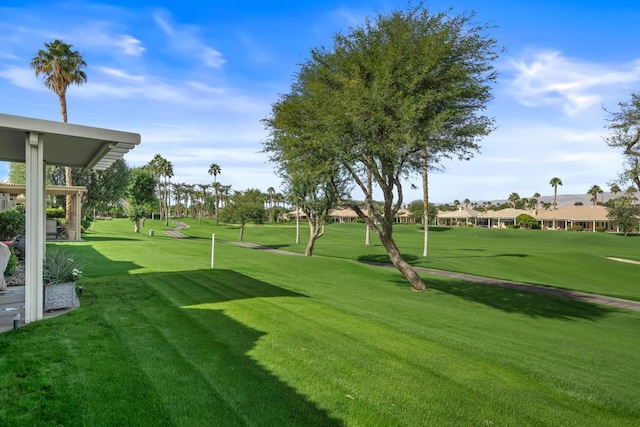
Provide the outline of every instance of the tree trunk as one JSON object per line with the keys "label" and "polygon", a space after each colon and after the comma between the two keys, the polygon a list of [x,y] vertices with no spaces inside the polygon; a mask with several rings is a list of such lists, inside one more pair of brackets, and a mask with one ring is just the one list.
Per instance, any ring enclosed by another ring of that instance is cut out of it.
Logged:
{"label": "tree trunk", "polygon": [[324,234],[324,226],[321,227],[319,224],[320,222],[318,218],[314,218],[313,215],[309,215],[309,225],[310,233],[309,240],[305,249],[305,256],[312,256],[315,242],[318,239]]}
{"label": "tree trunk", "polygon": [[422,279],[412,267],[412,266],[405,261],[399,251],[393,239],[384,235],[380,236],[382,244],[383,244],[392,263],[405,277],[410,283],[413,289],[417,291],[426,290],[426,287]]}
{"label": "tree trunk", "polygon": [[423,257],[428,257],[428,151],[426,146],[422,148],[421,163],[422,172],[423,188],[423,213],[424,235],[423,253]]}
{"label": "tree trunk", "polygon": [[135,233],[139,233],[140,231],[140,219],[135,219],[134,222],[134,231]]}
{"label": "tree trunk", "polygon": [[[73,200],[71,195],[67,195],[65,199],[65,218],[67,223],[70,224],[72,223],[71,217],[71,213],[73,208]],[[65,184],[68,188],[72,186],[72,171],[70,167],[65,167]],[[80,213],[76,213],[77,216]]]}
{"label": "tree trunk", "polygon": [[240,231],[240,242],[243,242],[244,230],[244,224],[241,224]]}

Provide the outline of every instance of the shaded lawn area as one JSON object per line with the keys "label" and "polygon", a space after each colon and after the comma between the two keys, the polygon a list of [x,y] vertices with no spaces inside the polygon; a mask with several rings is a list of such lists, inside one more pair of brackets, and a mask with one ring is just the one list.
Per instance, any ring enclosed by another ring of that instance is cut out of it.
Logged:
{"label": "shaded lawn area", "polygon": [[[394,229],[394,237],[405,259],[413,265],[508,280],[587,292],[640,301],[640,265],[623,263],[611,260],[606,257],[616,257],[640,261],[639,238],[607,233],[567,232],[544,230],[511,230],[472,228],[434,228],[430,234],[429,258],[422,258],[423,228],[413,225],[396,225]],[[317,241],[314,251],[315,255],[383,262],[389,262],[386,252],[376,237],[372,235],[372,246],[364,246],[364,224],[331,224],[322,238]],[[290,251],[303,252],[308,227],[303,223],[301,227],[302,245],[295,245],[295,228],[293,224],[254,226],[247,227],[244,240]],[[237,236],[233,226],[219,226],[214,229],[220,236],[229,240],[236,240]],[[199,233],[195,229],[186,232]]]}
{"label": "shaded lawn area", "polygon": [[116,221],[103,229],[98,225],[86,242],[67,244],[90,261],[81,307],[67,315],[34,324],[0,335],[0,425],[455,425],[637,425],[640,413],[637,391],[640,387],[640,343],[637,337],[640,314],[551,297],[427,276],[432,289],[423,293],[411,293],[399,273],[343,259],[324,257],[290,257],[218,243],[216,269],[208,269],[210,243],[205,237],[207,230],[189,229],[203,238],[183,240],[128,234],[129,224]]}

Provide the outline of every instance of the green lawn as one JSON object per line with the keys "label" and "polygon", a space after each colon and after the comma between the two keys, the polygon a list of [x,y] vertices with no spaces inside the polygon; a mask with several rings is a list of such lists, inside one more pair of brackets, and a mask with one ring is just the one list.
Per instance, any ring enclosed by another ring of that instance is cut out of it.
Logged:
{"label": "green lawn", "polygon": [[[533,230],[503,230],[476,228],[433,228],[430,234],[429,258],[422,258],[422,229],[414,225],[399,225],[394,228],[394,237],[406,260],[413,265],[575,290],[612,296],[640,301],[640,265],[629,264],[611,260],[606,257],[623,258],[640,261],[640,235],[628,236],[606,233],[568,232]],[[364,224],[334,224],[328,226],[326,235],[317,241],[314,255],[389,262],[384,249],[376,238],[372,239],[373,247],[364,246]],[[301,245],[295,245],[295,227],[289,224],[277,225],[250,226],[245,233],[245,240],[291,251],[304,252],[308,230],[304,223],[301,227]],[[237,231],[229,227],[217,227],[216,232],[226,239],[237,240]]]}
{"label": "green lawn", "polygon": [[[356,426],[497,425],[634,426],[640,418],[640,370],[640,314],[573,301],[428,276],[429,291],[415,294],[396,270],[373,267],[346,258],[381,255],[379,246],[370,251],[348,243],[356,228],[330,228],[316,258],[295,257],[236,247],[223,240],[238,238],[236,229],[193,221],[186,233],[196,238],[180,240],[162,236],[160,223],[148,221],[157,236],[134,235],[129,221],[98,222],[84,242],[66,244],[86,260],[82,307],[64,316],[39,322],[0,335],[0,425],[250,425],[269,426],[352,425]],[[266,226],[249,228],[246,238],[289,249],[284,239],[293,229]],[[433,251],[454,250],[455,230],[433,233]],[[209,269],[211,232],[217,233],[216,270]],[[491,249],[491,241],[481,236],[476,244],[501,253],[509,248]],[[400,241],[413,238],[409,227],[397,233]]]}

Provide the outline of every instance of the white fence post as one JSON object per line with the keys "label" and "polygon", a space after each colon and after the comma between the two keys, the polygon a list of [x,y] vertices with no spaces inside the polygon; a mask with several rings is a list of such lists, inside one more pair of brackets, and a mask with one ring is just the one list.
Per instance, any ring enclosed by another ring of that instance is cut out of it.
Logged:
{"label": "white fence post", "polygon": [[211,267],[213,270],[214,266],[214,262],[215,246],[215,234],[212,234],[211,253]]}

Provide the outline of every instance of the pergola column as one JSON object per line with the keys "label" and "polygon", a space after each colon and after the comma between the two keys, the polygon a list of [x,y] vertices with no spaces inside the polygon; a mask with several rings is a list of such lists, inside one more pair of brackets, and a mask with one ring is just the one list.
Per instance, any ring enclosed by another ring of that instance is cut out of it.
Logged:
{"label": "pergola column", "polygon": [[46,240],[45,217],[45,178],[44,155],[44,139],[42,134],[27,131],[26,136],[25,159],[26,181],[26,197],[29,203],[26,203],[25,250],[25,323],[29,323],[43,318],[43,264]]}

